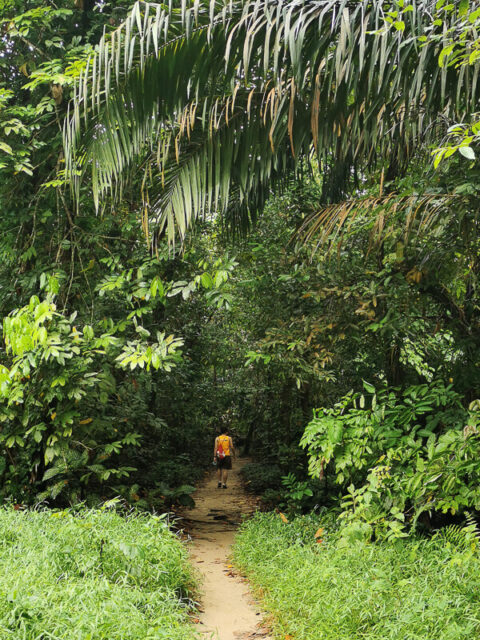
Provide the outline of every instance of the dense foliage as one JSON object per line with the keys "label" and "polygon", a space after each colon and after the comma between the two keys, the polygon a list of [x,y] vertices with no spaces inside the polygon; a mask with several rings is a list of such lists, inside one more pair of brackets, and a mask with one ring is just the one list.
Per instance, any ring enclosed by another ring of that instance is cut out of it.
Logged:
{"label": "dense foliage", "polygon": [[[109,2],[9,2],[3,4],[0,68],[1,187],[0,302],[4,341],[0,354],[1,496],[18,504],[92,502],[118,495],[144,508],[168,509],[176,503],[191,504],[192,485],[208,456],[215,427],[226,422],[261,465],[272,465],[271,473],[253,466],[245,472],[252,488],[266,490],[266,502],[296,512],[327,503],[368,537],[392,537],[478,508],[479,293],[478,172],[475,153],[478,56],[475,32],[480,16],[472,2],[408,2],[336,3],[207,2],[121,7]],[[237,233],[262,212],[247,238]]]}
{"label": "dense foliage", "polygon": [[[104,30],[113,30],[127,14],[128,6],[119,7],[114,3],[74,2],[46,3],[32,1],[27,3],[5,2],[2,6],[2,55],[0,59],[0,129],[2,133],[0,267],[0,314],[4,319],[4,344],[1,351],[0,416],[2,423],[1,494],[4,499],[28,503],[46,499],[64,504],[118,495],[147,508],[167,508],[179,500],[188,504],[199,465],[191,465],[198,451],[207,451],[207,439],[229,401],[208,392],[217,377],[213,354],[218,352],[215,328],[228,301],[223,291],[235,263],[225,253],[217,254],[202,240],[180,252],[163,248],[153,257],[144,240],[137,198],[125,191],[123,201],[110,216],[97,217],[88,189],[83,193],[78,211],[71,203],[65,182],[62,140],[62,124],[73,84]],[[135,179],[132,194],[140,183]]]}
{"label": "dense foliage", "polygon": [[[27,638],[66,637],[73,627],[84,638],[183,638],[192,582],[183,551],[161,517],[85,510],[114,498],[156,513],[194,504],[194,484],[211,457],[212,438],[219,425],[231,427],[236,444],[255,459],[244,469],[245,484],[282,513],[258,516],[241,528],[235,559],[257,585],[281,635],[298,638],[455,638],[478,635],[480,428],[480,207],[478,82],[480,10],[472,0],[306,0],[189,0],[162,4],[100,0],[0,0],[0,311],[3,333],[0,348],[0,501],[14,504],[0,512],[3,598],[0,623],[6,634]],[[40,503],[74,511],[22,511]]]}
{"label": "dense foliage", "polygon": [[[381,167],[392,177],[403,171],[423,146],[437,142],[441,120],[468,119],[478,103],[478,58],[472,54],[465,65],[457,65],[453,51],[458,35],[465,51],[475,48],[475,24],[479,16],[467,0],[447,4],[433,0],[385,0],[349,2],[345,0],[312,0],[303,3],[284,0],[199,1],[167,4],[136,3],[122,27],[102,40],[78,84],[73,107],[65,132],[67,169],[78,195],[84,173],[89,172],[97,207],[105,196],[121,197],[126,180],[139,161],[145,171],[145,207],[158,234],[165,230],[172,240],[176,230],[182,238],[195,218],[221,214],[233,229],[246,228],[276,186],[284,184],[288,172],[314,157],[321,167],[323,200],[337,201],[360,187],[365,173]],[[473,153],[467,139],[462,148],[467,157]]]}

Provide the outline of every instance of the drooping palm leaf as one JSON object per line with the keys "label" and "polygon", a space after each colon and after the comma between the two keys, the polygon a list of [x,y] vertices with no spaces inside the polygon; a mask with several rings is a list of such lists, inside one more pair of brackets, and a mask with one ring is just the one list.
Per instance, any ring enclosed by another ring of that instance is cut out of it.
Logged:
{"label": "drooping palm leaf", "polygon": [[335,202],[367,169],[381,165],[401,171],[420,142],[433,135],[441,119],[459,118],[478,101],[478,67],[438,67],[443,25],[434,25],[435,0],[422,0],[395,20],[386,21],[391,4],[385,0],[252,0],[248,1],[182,0],[181,8],[137,2],[128,20],[109,38],[104,38],[77,88],[73,111],[66,128],[67,169],[75,177],[91,169],[96,202],[114,188],[120,191],[125,173],[134,169],[134,159],[148,152],[152,164],[161,177],[150,201],[150,216],[173,237],[175,226],[182,235],[196,216],[217,211],[225,215],[232,197],[243,204],[244,215],[263,202],[269,182],[315,149],[324,177],[324,196]]}
{"label": "drooping palm leaf", "polygon": [[[152,178],[150,188],[150,216],[157,236],[165,230],[170,238],[174,237],[175,230],[183,237],[192,220],[199,216],[206,216],[214,212],[220,212],[232,230],[245,230],[262,207],[272,190],[289,179],[294,169],[293,159],[287,147],[272,149],[269,132],[257,109],[252,108],[256,97],[237,95],[234,110],[217,114],[217,118],[207,135],[202,127],[188,125],[185,120],[190,120],[190,115],[185,112],[178,127],[162,129],[162,146],[151,152],[148,162],[157,169]],[[190,127],[188,134],[182,129]]]}
{"label": "drooping palm leaf", "polygon": [[[356,221],[363,220],[363,227],[370,229],[370,247],[379,246],[391,235],[400,239],[399,231],[404,244],[407,244],[411,235],[426,234],[438,220],[444,218],[452,202],[456,200],[461,201],[461,197],[455,194],[431,194],[403,196],[393,193],[383,196],[354,198],[327,206],[309,216],[295,234],[300,243],[310,245],[313,253],[328,245],[328,250],[337,249],[337,242],[342,242],[343,238],[351,232]],[[357,226],[355,232],[359,231]]]}

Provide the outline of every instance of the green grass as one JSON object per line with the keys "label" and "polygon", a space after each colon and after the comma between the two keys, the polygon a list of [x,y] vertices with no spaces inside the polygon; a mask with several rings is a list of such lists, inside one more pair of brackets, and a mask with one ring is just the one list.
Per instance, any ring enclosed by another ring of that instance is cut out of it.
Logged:
{"label": "green grass", "polygon": [[68,512],[19,512],[9,508],[0,510],[0,639],[22,640],[184,640],[196,637],[187,621],[187,603],[193,584],[185,549],[163,520],[149,515],[120,515],[111,510],[90,510],[75,514]]}
{"label": "green grass", "polygon": [[235,562],[247,575],[261,594],[265,607],[275,618],[275,631],[280,639],[290,634],[295,640],[455,640],[480,637],[480,553],[469,548],[461,550],[440,539],[404,540],[389,544],[368,544],[359,542],[343,548],[337,547],[338,534],[328,532],[328,527],[322,544],[315,544],[314,534],[319,524],[318,519],[300,518],[289,524],[283,523],[277,514],[259,514],[242,526],[237,536],[234,552]]}

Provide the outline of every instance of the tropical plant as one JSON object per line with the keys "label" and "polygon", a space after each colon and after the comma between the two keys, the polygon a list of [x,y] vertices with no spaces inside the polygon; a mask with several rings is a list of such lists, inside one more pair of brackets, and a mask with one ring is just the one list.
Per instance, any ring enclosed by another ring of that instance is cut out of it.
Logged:
{"label": "tropical plant", "polygon": [[[149,345],[140,340],[122,340],[115,336],[116,330],[104,331],[96,336],[93,328],[88,325],[80,327],[74,323],[76,313],[68,318],[59,313],[51,298],[43,301],[33,296],[29,305],[14,312],[4,320],[4,333],[9,366],[0,365],[0,416],[3,426],[0,442],[6,447],[10,464],[15,469],[17,455],[27,457],[19,467],[26,465],[30,472],[29,484],[54,480],[50,489],[39,494],[39,498],[56,497],[65,489],[79,500],[78,484],[86,484],[92,476],[103,482],[112,477],[125,477],[134,469],[128,466],[113,466],[107,462],[112,455],[116,456],[125,446],[138,446],[141,435],[128,430],[122,434],[110,416],[97,414],[96,402],[105,406],[116,389],[113,364],[123,368],[163,368],[168,370],[178,362],[181,340],[159,334],[158,340]],[[2,468],[4,474],[9,461],[4,457]],[[110,353],[110,362],[101,357]],[[74,486],[69,486],[73,475],[75,479]]]}
{"label": "tropical plant", "polygon": [[308,449],[310,458],[310,471],[314,478],[333,472],[337,483],[348,489],[342,504],[343,516],[348,522],[361,521],[369,526],[369,536],[386,537],[397,534],[404,535],[402,524],[407,516],[415,526],[421,514],[426,512],[455,513],[479,507],[478,479],[480,471],[478,459],[477,403],[472,403],[469,413],[461,406],[460,397],[450,386],[438,381],[428,384],[409,386],[403,390],[387,389],[376,391],[372,385],[364,383],[368,395],[350,393],[332,408],[318,410],[306,430],[301,443]]}
{"label": "tropical plant", "polygon": [[[459,20],[455,26],[447,30],[442,39],[443,48],[439,57],[439,66],[454,66],[460,69],[466,65],[475,65],[480,57],[480,46],[477,33],[480,20],[480,10],[474,3],[464,2],[460,5]],[[467,115],[466,122],[454,123],[447,131],[447,143],[434,150],[434,163],[437,167],[441,161],[458,152],[470,161],[475,160],[475,148],[480,140],[480,126],[479,113],[475,112]],[[450,13],[455,10],[454,5],[438,2],[437,4],[443,12]]]}
{"label": "tropical plant", "polygon": [[97,53],[91,58],[76,87],[74,102],[65,132],[68,171],[78,198],[82,175],[91,171],[93,194],[98,207],[106,194],[121,195],[129,170],[138,171],[139,162],[144,172],[144,216],[155,224],[157,235],[165,230],[172,239],[176,228],[182,237],[194,218],[220,212],[235,229],[245,227],[262,205],[273,186],[284,181],[293,167],[300,171],[314,154],[319,163],[325,200],[338,200],[349,188],[361,186],[365,172],[379,166],[391,177],[402,173],[421,141],[434,137],[443,120],[459,121],[477,102],[477,60],[459,70],[454,65],[439,67],[442,34],[463,19],[463,0],[453,3],[453,10],[443,13],[440,3],[430,0],[409,4],[403,0],[349,3],[330,0],[297,3],[287,0],[216,1],[196,0],[180,7],[137,2],[128,18],[116,31],[102,39]]}
{"label": "tropical plant", "polygon": [[285,508],[290,513],[299,513],[307,510],[311,505],[311,499],[314,495],[312,488],[312,481],[299,480],[292,472],[287,475],[282,477],[282,483],[283,487],[282,494],[282,503],[279,504],[280,508]]}

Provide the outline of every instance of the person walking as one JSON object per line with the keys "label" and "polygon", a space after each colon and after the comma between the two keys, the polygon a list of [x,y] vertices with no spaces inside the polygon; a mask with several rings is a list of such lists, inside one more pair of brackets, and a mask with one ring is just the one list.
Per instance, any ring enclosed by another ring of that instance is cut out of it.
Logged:
{"label": "person walking", "polygon": [[216,437],[214,447],[214,462],[217,466],[217,476],[218,482],[217,487],[220,488],[227,489],[227,483],[228,471],[232,469],[232,455],[235,459],[236,455],[232,439],[228,434],[228,428],[223,428],[219,436]]}

